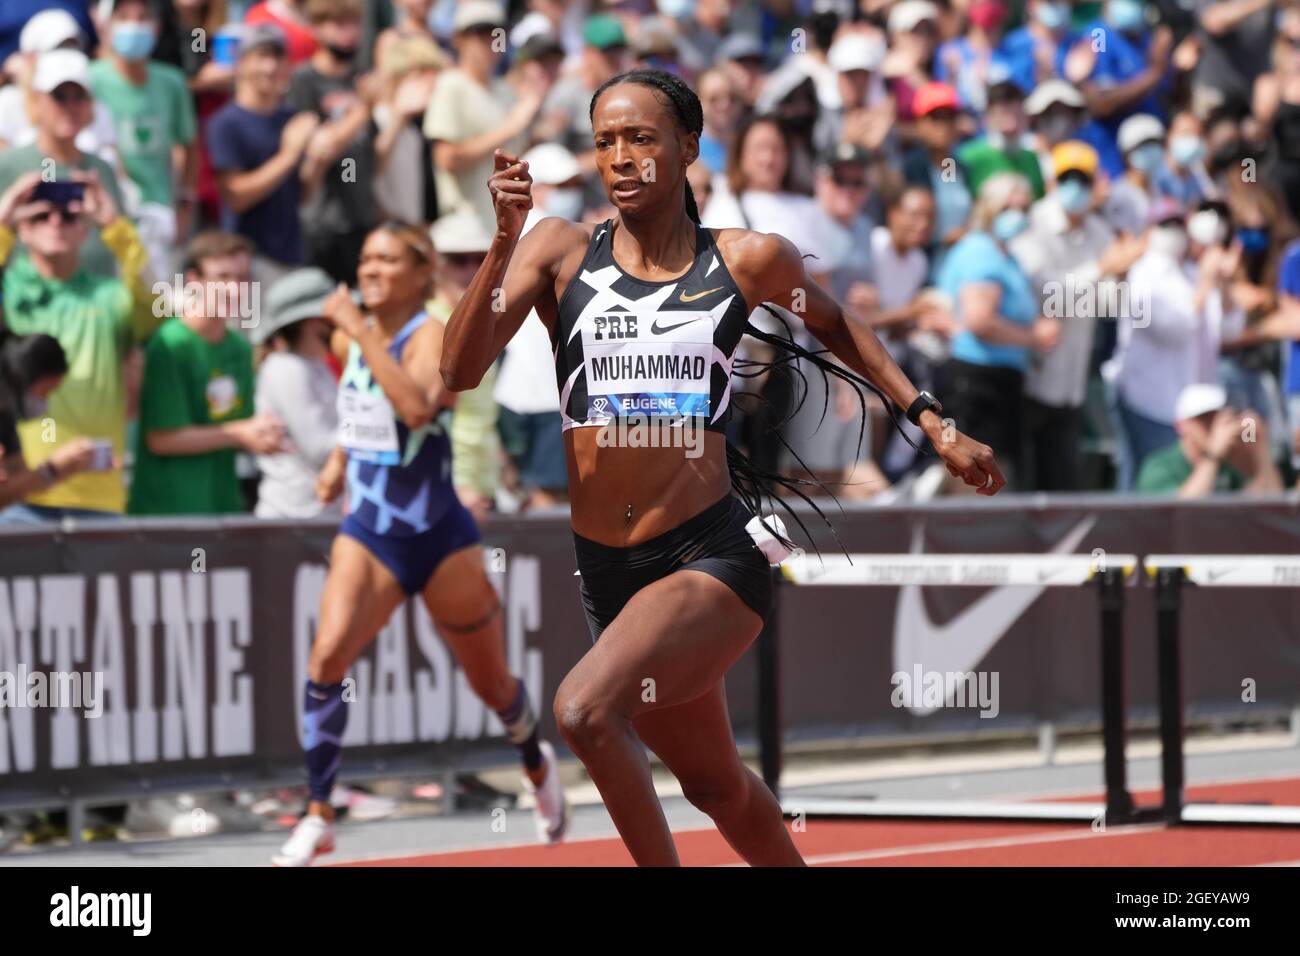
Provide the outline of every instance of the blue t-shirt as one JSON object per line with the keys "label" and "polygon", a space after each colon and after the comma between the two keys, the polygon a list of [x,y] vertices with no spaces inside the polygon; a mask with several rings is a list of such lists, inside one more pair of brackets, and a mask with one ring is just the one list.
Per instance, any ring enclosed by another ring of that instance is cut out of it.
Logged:
{"label": "blue t-shirt", "polygon": [[[1005,36],[998,48],[997,55],[1009,65],[1012,78],[1022,90],[1031,91],[1039,84],[1037,73],[1037,63],[1034,53],[1037,41],[1026,25],[1011,32]],[[1068,30],[1058,42],[1054,58],[1054,78],[1062,78],[1065,58],[1077,35]]]}
{"label": "blue t-shirt", "polygon": [[[960,290],[968,283],[994,283],[1002,289],[998,314],[1012,323],[1029,326],[1039,314],[1038,304],[1027,275],[987,232],[971,231],[956,243],[949,252],[938,275],[938,287],[951,297],[960,322]],[[1027,367],[1028,349],[1021,347],[985,342],[964,328],[952,340],[951,354],[953,358],[979,365],[1014,368],[1022,371]]]}
{"label": "blue t-shirt", "polygon": [[[279,151],[282,130],[295,113],[290,109],[281,106],[271,113],[252,112],[232,102],[219,110],[209,121],[206,132],[206,143],[215,172],[246,172],[259,168]],[[296,264],[303,262],[303,240],[298,208],[300,195],[299,179],[296,172],[290,174],[258,203],[242,213],[237,213],[223,202],[221,212],[221,226],[223,230],[240,234],[253,241],[259,254],[283,263]]]}
{"label": "blue t-shirt", "polygon": [[[1285,249],[1279,266],[1278,277],[1278,289],[1279,293],[1300,297],[1300,240],[1294,240]],[[1286,350],[1286,367],[1284,371],[1284,392],[1289,395],[1300,394],[1300,340],[1294,340],[1288,343]]]}
{"label": "blue t-shirt", "polygon": [[[1135,37],[1114,29],[1098,18],[1081,31],[1081,36],[1092,41],[1096,52],[1094,65],[1087,81],[1102,87],[1113,87],[1129,81],[1147,69],[1151,33],[1145,30]],[[1098,120],[1113,142],[1121,123],[1130,116],[1139,113],[1151,114],[1164,122],[1167,114],[1161,103],[1161,96],[1170,87],[1167,73],[1159,84],[1145,96],[1127,109]]]}

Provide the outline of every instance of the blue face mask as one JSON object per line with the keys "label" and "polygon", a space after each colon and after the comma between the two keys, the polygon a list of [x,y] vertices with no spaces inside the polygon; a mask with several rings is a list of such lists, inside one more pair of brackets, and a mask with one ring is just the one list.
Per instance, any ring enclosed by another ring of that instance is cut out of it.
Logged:
{"label": "blue face mask", "polygon": [[1054,32],[1062,28],[1069,22],[1070,12],[1068,4],[1056,2],[1057,3],[1040,3],[1036,9],[1036,19],[1044,27]]}
{"label": "blue face mask", "polygon": [[1058,184],[1056,190],[1058,200],[1065,211],[1074,214],[1080,213],[1086,210],[1091,203],[1092,193],[1090,187],[1077,179],[1071,178]]}
{"label": "blue face mask", "polygon": [[1267,230],[1258,228],[1243,228],[1236,231],[1236,238],[1241,244],[1243,252],[1250,254],[1259,254],[1267,251],[1270,245],[1270,238]]}
{"label": "blue face mask", "polygon": [[694,14],[696,6],[696,0],[657,0],[657,7],[660,14],[673,19],[686,19]]}
{"label": "blue face mask", "polygon": [[111,25],[111,44],[114,51],[125,59],[132,61],[139,61],[148,58],[157,43],[154,28],[150,25],[132,22],[124,22]]}
{"label": "blue face mask", "polygon": [[1028,218],[1026,213],[1019,209],[1006,209],[994,219],[991,231],[995,238],[1004,243],[1008,242],[1023,232],[1028,225]]}
{"label": "blue face mask", "polygon": [[1109,0],[1106,8],[1105,19],[1108,24],[1116,30],[1125,33],[1137,33],[1142,31],[1145,26],[1144,4],[1139,0]]}
{"label": "blue face mask", "polygon": [[1202,158],[1205,151],[1204,143],[1198,136],[1188,135],[1181,135],[1170,139],[1169,150],[1171,159],[1179,166],[1185,168],[1190,166]]}
{"label": "blue face mask", "polygon": [[1128,161],[1131,167],[1149,176],[1154,175],[1164,163],[1164,148],[1160,143],[1150,142],[1137,147],[1129,154]]}

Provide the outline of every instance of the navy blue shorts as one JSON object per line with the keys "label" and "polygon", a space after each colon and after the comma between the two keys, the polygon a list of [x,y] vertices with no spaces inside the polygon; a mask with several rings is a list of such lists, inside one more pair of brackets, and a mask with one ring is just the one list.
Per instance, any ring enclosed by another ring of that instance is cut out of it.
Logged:
{"label": "navy blue shorts", "polygon": [[405,592],[411,596],[421,593],[438,566],[448,555],[464,547],[481,542],[481,535],[471,513],[458,501],[454,501],[436,525],[424,532],[407,536],[380,535],[354,519],[352,514],[346,515],[338,531],[358,541],[392,572]]}
{"label": "navy blue shorts", "polygon": [[645,542],[626,548],[611,547],[574,534],[577,566],[581,576],[579,590],[594,643],[633,596],[644,587],[680,569],[700,570],[722,581],[765,621],[771,609],[773,584],[771,565],[744,528],[752,516],[740,500],[730,494],[675,528]]}

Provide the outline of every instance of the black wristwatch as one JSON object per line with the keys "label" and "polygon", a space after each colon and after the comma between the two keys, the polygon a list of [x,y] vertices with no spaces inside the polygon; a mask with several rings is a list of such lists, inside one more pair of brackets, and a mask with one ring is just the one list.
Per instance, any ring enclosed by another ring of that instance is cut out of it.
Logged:
{"label": "black wristwatch", "polygon": [[942,405],[934,395],[927,391],[921,390],[906,411],[906,418],[914,425],[919,426],[919,418],[922,412],[928,409],[933,411],[938,415],[942,413]]}

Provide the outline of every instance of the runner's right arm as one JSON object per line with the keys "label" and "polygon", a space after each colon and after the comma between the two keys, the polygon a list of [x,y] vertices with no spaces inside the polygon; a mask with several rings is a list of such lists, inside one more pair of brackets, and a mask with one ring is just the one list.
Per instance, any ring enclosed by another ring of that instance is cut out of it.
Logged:
{"label": "runner's right arm", "polygon": [[495,152],[495,172],[487,184],[492,191],[498,227],[486,257],[446,324],[440,368],[446,387],[455,392],[476,387],[536,305],[553,292],[560,261],[578,245],[588,241],[586,228],[559,218],[545,218],[520,239],[528,211],[532,207],[531,180],[526,164],[499,150]]}

